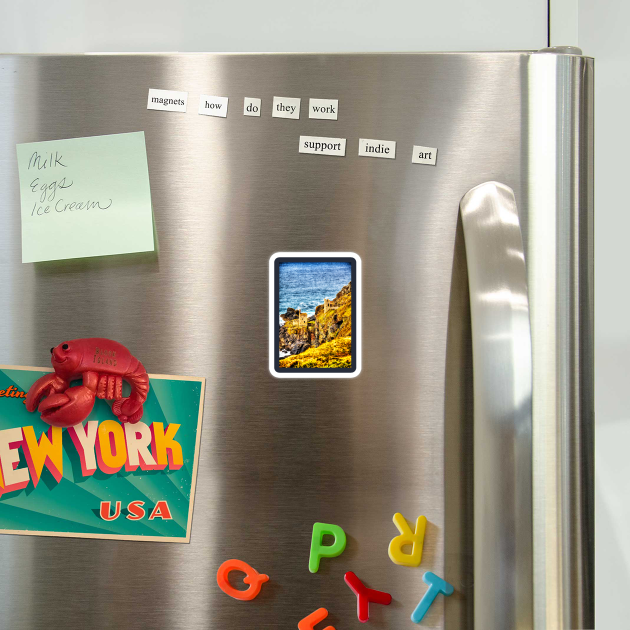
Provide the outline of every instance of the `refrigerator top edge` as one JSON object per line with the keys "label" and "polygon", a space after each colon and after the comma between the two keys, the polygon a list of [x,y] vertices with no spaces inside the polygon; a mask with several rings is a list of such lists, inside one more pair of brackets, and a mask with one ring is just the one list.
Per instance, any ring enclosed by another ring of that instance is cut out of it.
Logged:
{"label": "refrigerator top edge", "polygon": [[473,56],[537,55],[544,54],[561,55],[593,59],[593,57],[579,53],[545,48],[538,50],[454,51],[393,51],[319,52],[292,52],[280,51],[276,52],[262,51],[249,51],[245,52],[233,51],[119,51],[112,52],[102,51],[75,53],[15,53],[8,51],[0,53],[0,57],[18,57],[65,58],[89,56],[93,57],[122,56],[145,57],[246,57],[250,56],[283,57],[320,57],[324,56],[343,57],[380,57],[384,56],[399,57],[456,56],[468,57]]}

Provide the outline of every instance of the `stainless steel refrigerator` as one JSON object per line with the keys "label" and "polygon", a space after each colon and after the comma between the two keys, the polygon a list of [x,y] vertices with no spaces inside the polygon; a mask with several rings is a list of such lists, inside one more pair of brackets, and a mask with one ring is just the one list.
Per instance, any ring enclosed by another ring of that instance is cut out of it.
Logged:
{"label": "stainless steel refrigerator", "polygon": [[[264,54],[4,55],[0,60],[0,364],[42,366],[49,362],[49,348],[65,338],[108,337],[131,347],[150,373],[206,376],[206,395],[191,541],[181,544],[0,535],[0,628],[211,628],[216,630],[289,628],[323,605],[331,614],[319,627],[357,628],[356,598],[342,580],[346,570],[394,597],[391,606],[371,606],[369,623],[376,628],[415,628],[409,616],[427,589],[422,573],[429,570],[454,585],[453,596],[436,598],[421,627],[455,629],[589,628],[593,626],[593,61],[573,48],[532,52],[409,54]],[[132,132],[145,132],[157,246],[156,252],[22,264],[16,143]],[[279,378],[270,371],[270,334],[270,259],[279,252],[353,252],[360,261],[361,302],[353,306],[360,319],[361,371],[352,378]],[[421,567],[399,567],[387,557],[395,513],[428,519]],[[227,558],[241,558],[271,578],[253,602],[231,600],[217,587],[216,570]],[[345,552],[312,575],[307,568],[314,522],[339,524],[349,537]],[[188,91],[187,114],[147,109],[149,89]],[[301,153],[302,137],[345,139],[345,156]],[[360,138],[396,142],[395,160],[361,156]],[[198,115],[199,97],[210,94],[230,99],[226,118]],[[337,99],[337,120],[309,118],[309,98]],[[274,95],[302,99],[299,119],[273,117]],[[244,115],[245,97],[260,98],[261,116]],[[438,152],[423,162],[415,146]]]}

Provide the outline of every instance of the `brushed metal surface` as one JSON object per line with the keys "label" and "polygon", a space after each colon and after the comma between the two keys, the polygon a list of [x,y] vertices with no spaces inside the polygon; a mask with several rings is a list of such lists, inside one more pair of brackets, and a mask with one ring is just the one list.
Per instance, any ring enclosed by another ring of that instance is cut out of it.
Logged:
{"label": "brushed metal surface", "polygon": [[[353,570],[372,587],[386,589],[395,596],[391,607],[373,607],[370,623],[376,628],[403,628],[425,589],[421,576],[425,569],[446,577],[457,589],[448,602],[438,597],[423,627],[467,628],[472,625],[472,412],[469,314],[458,227],[458,204],[465,192],[483,181],[499,180],[515,190],[527,249],[530,202],[529,53],[356,55],[258,55],[2,56],[0,64],[0,363],[45,365],[48,348],[59,339],[84,336],[110,336],[127,345],[152,373],[202,375],[208,380],[191,544],[181,545],[0,536],[0,625],[9,628],[201,628],[224,629],[293,627],[313,609],[326,605],[336,628],[358,626],[355,598],[343,583],[343,572]],[[158,246],[158,253],[25,265],[20,264],[19,190],[15,159],[16,142],[145,130]],[[363,260],[363,371],[356,380],[275,380],[267,370],[267,260],[275,251],[355,251]],[[396,533],[390,518],[398,510],[412,520],[422,512],[429,520],[421,569],[393,566],[387,556],[387,543]],[[236,555],[272,578],[259,598],[246,605],[230,599],[215,586],[218,564]],[[311,525],[316,520],[340,524],[349,533],[346,553],[311,576],[307,568]],[[339,121],[272,119],[269,110],[273,95],[301,97],[303,113],[309,97],[339,98]],[[347,137],[345,159],[297,154],[298,135]],[[189,91],[188,114],[146,111],[148,87]],[[358,158],[358,137],[397,140],[397,160]],[[231,107],[227,119],[198,116],[196,110],[199,94],[228,95]],[[412,144],[439,147],[437,167],[411,165]],[[241,116],[243,96],[263,98],[262,118]],[[587,73],[590,62],[576,58]]]}
{"label": "brushed metal surface", "polygon": [[530,235],[526,248],[533,346],[534,542],[535,628],[594,628],[594,540],[593,439],[594,435],[593,364],[593,61],[576,56],[541,53],[530,56],[528,71],[530,124],[527,168],[529,175],[526,195],[529,208],[527,218]]}
{"label": "brushed metal surface", "polygon": [[486,630],[502,630],[506,628],[532,628],[533,622],[532,543],[532,350],[525,256],[518,212],[513,191],[499,182],[486,182],[466,193],[460,204],[468,268],[472,329],[474,392],[474,627]]}

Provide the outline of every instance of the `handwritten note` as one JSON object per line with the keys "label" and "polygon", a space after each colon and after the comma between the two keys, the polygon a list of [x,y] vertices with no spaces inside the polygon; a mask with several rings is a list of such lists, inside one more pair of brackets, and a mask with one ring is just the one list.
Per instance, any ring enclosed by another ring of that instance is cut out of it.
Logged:
{"label": "handwritten note", "polygon": [[144,132],[121,134],[18,144],[17,152],[21,199],[22,237],[22,263],[150,251],[154,250],[152,210]]}

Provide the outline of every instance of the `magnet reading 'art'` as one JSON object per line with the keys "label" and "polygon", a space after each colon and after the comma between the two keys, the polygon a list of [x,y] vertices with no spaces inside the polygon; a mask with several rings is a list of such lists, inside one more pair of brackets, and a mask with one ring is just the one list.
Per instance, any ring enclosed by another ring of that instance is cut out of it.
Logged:
{"label": "magnet reading 'art'", "polygon": [[[415,534],[411,529],[402,514],[396,513],[393,518],[393,521],[401,533],[391,541],[388,549],[389,557],[395,564],[416,567],[421,563],[424,537],[426,528],[427,519],[423,516],[419,516],[416,523]],[[412,545],[412,552],[408,554],[401,551],[405,545]]]}
{"label": "magnet reading 'art'", "polygon": [[[238,600],[245,601],[250,601],[257,597],[260,592],[263,583],[269,581],[269,576],[259,573],[245,562],[236,559],[232,559],[224,562],[219,568],[217,574],[217,582],[222,591],[231,597]],[[228,574],[232,571],[240,571],[246,574],[243,582],[251,586],[246,590],[240,590],[233,587],[229,582]]]}
{"label": "magnet reading 'art'", "polygon": [[[309,561],[309,572],[316,573],[319,569],[320,560],[324,557],[329,558],[336,557],[342,554],[346,546],[346,536],[344,530],[340,527],[334,524],[314,523],[313,528],[311,546]],[[332,545],[322,545],[324,535],[330,535],[334,537],[334,541]]]}
{"label": "magnet reading 'art'", "polygon": [[[92,410],[96,397],[114,401],[112,410],[121,422],[137,423],[143,416],[143,405],[149,392],[149,378],[141,362],[121,344],[105,338],[87,338],[66,341],[51,349],[51,362],[55,372],[41,377],[29,389],[26,399],[26,409],[31,412],[39,410],[42,420],[53,426],[68,427],[84,422]],[[123,378],[131,385],[130,397],[122,397]],[[81,377],[84,384],[70,388],[70,381]]]}

